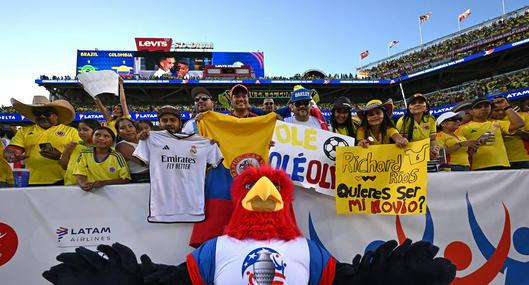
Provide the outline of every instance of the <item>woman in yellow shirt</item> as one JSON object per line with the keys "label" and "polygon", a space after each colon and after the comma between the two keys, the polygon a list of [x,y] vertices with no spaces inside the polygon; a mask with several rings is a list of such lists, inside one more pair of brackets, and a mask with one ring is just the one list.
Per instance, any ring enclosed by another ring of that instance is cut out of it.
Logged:
{"label": "woman in yellow shirt", "polygon": [[64,150],[59,160],[61,167],[66,170],[64,178],[64,185],[77,185],[77,179],[73,174],[80,152],[87,147],[93,145],[92,137],[95,130],[100,127],[99,121],[92,119],[86,119],[81,121],[80,121],[77,129],[81,141],[73,141],[65,145]]}
{"label": "woman in yellow shirt", "polygon": [[407,113],[397,121],[396,127],[399,132],[411,142],[420,141],[427,138],[430,138],[430,154],[431,158],[436,158],[439,154],[438,148],[436,142],[436,127],[435,118],[429,114],[430,108],[425,96],[420,93],[417,93],[407,99]]}
{"label": "woman in yellow shirt", "polygon": [[353,106],[350,100],[346,97],[342,96],[335,100],[331,112],[331,116],[330,121],[331,125],[330,129],[332,132],[348,136],[355,137],[358,128],[357,123],[352,119],[351,111]]}
{"label": "woman in yellow shirt", "polygon": [[400,147],[404,147],[408,144],[408,140],[399,134],[390,118],[392,114],[393,106],[391,101],[383,104],[380,100],[371,100],[366,104],[365,108],[359,111],[358,115],[362,122],[361,126],[357,132],[356,138],[358,146],[367,147],[372,144],[374,145],[383,144],[389,144],[393,142]]}
{"label": "woman in yellow shirt", "polygon": [[101,127],[95,130],[93,137],[94,146],[87,148],[80,153],[74,173],[77,177],[77,181],[82,190],[88,191],[108,185],[117,184],[123,184],[128,183],[131,179],[127,163],[122,155],[110,147],[114,144],[115,136],[112,130],[107,127]]}
{"label": "woman in yellow shirt", "polygon": [[466,140],[466,138],[455,134],[455,130],[459,128],[464,112],[455,113],[451,112],[446,112],[439,116],[436,122],[441,129],[441,131],[436,134],[436,141],[438,146],[444,148],[446,153],[446,164],[440,166],[443,168],[448,168],[454,171],[470,171],[470,165],[469,156],[476,151],[480,144],[477,140]]}

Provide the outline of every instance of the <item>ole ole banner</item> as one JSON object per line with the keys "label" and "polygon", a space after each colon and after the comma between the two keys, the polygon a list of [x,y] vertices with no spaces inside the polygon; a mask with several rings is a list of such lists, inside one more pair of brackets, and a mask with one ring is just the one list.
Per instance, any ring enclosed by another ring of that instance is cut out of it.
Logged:
{"label": "ole ole banner", "polygon": [[429,138],[421,141],[410,143],[404,148],[400,148],[393,144],[368,146],[368,148],[356,147],[337,147],[336,170],[336,206],[338,214],[360,213],[371,214],[399,215],[420,214],[425,214],[426,208],[427,163],[429,151]]}

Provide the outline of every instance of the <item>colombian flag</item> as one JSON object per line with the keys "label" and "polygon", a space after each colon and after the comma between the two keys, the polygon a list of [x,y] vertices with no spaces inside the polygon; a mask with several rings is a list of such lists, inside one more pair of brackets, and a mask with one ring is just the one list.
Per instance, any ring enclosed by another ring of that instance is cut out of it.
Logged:
{"label": "colombian flag", "polygon": [[229,221],[232,211],[232,206],[230,189],[233,178],[250,165],[258,166],[268,164],[269,145],[275,126],[276,116],[273,112],[265,116],[246,118],[239,118],[210,111],[204,113],[198,124],[199,134],[218,141],[220,149],[224,157],[223,163],[216,168],[211,168],[207,174],[205,183],[206,199],[205,206],[206,218],[204,222],[195,224],[190,241],[191,246],[196,247],[208,240],[223,234],[224,227]]}

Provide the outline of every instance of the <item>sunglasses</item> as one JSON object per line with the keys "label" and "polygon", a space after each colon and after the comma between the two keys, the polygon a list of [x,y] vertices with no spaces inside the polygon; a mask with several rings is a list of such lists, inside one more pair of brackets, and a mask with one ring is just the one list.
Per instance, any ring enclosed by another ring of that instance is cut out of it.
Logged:
{"label": "sunglasses", "polygon": [[212,98],[208,96],[199,96],[201,97],[196,97],[195,100],[195,102],[204,101],[210,100]]}
{"label": "sunglasses", "polygon": [[49,117],[53,114],[55,114],[55,112],[50,110],[45,110],[43,111],[34,111],[32,112],[35,117],[46,116],[44,117]]}
{"label": "sunglasses", "polygon": [[274,102],[265,102],[264,104],[265,106],[269,106],[274,105]]}
{"label": "sunglasses", "polygon": [[304,106],[308,106],[310,102],[311,101],[305,100],[303,101],[298,101],[294,102],[294,105],[297,107],[299,107],[303,105]]}

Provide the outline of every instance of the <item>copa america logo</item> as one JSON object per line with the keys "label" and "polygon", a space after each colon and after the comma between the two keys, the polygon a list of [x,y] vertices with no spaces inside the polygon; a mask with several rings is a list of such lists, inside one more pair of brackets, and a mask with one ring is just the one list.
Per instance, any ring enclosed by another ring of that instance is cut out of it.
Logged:
{"label": "copa america logo", "polygon": [[242,277],[248,280],[248,284],[267,285],[280,285],[285,284],[286,279],[285,274],[286,263],[282,260],[282,256],[276,251],[270,248],[262,247],[253,250],[245,257],[242,268]]}

